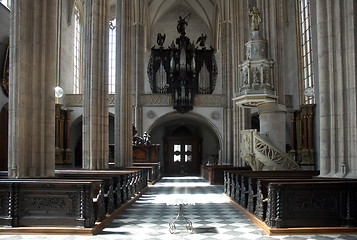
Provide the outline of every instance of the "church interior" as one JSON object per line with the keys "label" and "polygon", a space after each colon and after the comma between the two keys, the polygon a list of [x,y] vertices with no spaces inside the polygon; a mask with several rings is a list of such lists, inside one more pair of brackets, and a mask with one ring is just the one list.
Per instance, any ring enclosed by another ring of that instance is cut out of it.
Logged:
{"label": "church interior", "polygon": [[262,239],[266,237],[280,239],[297,234],[299,239],[357,239],[357,55],[357,0],[129,0],[0,0],[0,240],[21,235],[22,239],[34,239],[32,234],[49,235],[76,235],[74,239],[82,239],[80,235],[94,235],[92,239]]}

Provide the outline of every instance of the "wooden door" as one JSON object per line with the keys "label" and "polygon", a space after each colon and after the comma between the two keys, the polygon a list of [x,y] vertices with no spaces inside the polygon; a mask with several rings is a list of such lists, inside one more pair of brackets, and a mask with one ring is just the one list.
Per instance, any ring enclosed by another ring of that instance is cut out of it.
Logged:
{"label": "wooden door", "polygon": [[167,150],[168,148],[167,155],[166,172],[170,174],[198,174],[200,169],[199,168],[201,160],[199,158],[199,142],[200,142],[198,137],[167,137]]}

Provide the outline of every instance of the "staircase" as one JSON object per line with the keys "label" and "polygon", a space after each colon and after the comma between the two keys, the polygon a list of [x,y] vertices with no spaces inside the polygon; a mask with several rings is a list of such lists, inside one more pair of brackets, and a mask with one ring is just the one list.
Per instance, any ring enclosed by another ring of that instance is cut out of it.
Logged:
{"label": "staircase", "polygon": [[298,170],[300,167],[294,160],[291,156],[275,147],[266,139],[258,134],[256,129],[250,129],[241,131],[240,146],[240,151],[242,158],[254,171],[269,170]]}

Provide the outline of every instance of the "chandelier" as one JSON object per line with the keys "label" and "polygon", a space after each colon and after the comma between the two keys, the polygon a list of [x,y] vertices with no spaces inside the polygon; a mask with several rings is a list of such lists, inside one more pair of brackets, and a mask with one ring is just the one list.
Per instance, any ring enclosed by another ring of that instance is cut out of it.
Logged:
{"label": "chandelier", "polygon": [[190,14],[183,18],[180,15],[177,26],[177,31],[181,35],[166,48],[163,47],[167,35],[159,33],[157,36],[157,46],[152,47],[151,54],[148,66],[148,75],[151,89],[153,93],[164,94],[171,94],[173,106],[174,109],[181,113],[187,112],[193,109],[195,94],[212,94],[215,87],[217,75],[217,67],[213,48],[206,49],[205,44],[207,36],[203,34],[196,41],[197,47],[186,35],[186,28]]}

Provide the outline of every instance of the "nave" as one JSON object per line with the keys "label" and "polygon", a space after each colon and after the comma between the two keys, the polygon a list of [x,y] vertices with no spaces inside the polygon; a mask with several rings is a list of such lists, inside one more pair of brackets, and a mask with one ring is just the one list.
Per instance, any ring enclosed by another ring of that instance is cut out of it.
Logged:
{"label": "nave", "polygon": [[[154,185],[150,185],[145,193],[134,203],[117,216],[102,232],[95,236],[41,235],[0,235],[0,240],[30,239],[53,240],[84,240],[101,239],[105,240],[124,239],[195,239],[199,240],[218,239],[277,239],[316,240],[343,239],[348,240],[357,239],[357,235],[322,235],[268,236],[258,227],[254,224],[232,204],[223,196],[223,185],[211,185],[201,177],[187,177],[164,177]],[[166,204],[176,203],[181,200],[186,201],[190,204],[183,206],[184,216],[191,221],[194,229],[192,233],[187,232],[184,222],[181,217],[176,223],[176,232],[172,234],[169,231],[169,222],[175,219],[178,213],[178,206]]]}

